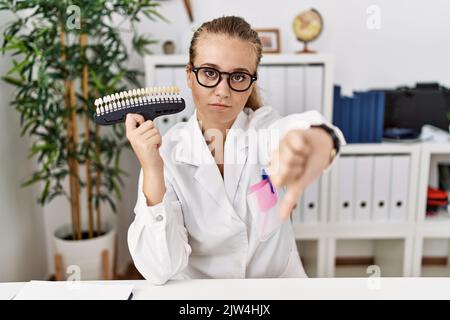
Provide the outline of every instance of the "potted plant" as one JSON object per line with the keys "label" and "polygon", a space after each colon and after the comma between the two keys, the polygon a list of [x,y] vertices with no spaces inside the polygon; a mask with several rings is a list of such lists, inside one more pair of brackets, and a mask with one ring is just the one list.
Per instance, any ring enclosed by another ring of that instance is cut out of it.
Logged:
{"label": "potted plant", "polygon": [[[92,120],[94,111],[93,102],[96,98],[132,87],[140,87],[141,72],[127,67],[128,51],[120,33],[126,28],[133,33],[132,46],[138,54],[150,53],[148,46],[158,42],[136,32],[136,24],[142,17],[165,20],[157,11],[159,3],[148,0],[77,0],[73,1],[40,0],[18,1],[0,0],[0,10],[11,12],[16,18],[3,29],[2,53],[8,52],[12,55],[13,66],[2,79],[18,88],[11,103],[20,114],[21,135],[29,135],[33,141],[30,151],[30,157],[37,157],[37,170],[21,185],[26,186],[39,182],[43,186],[37,202],[44,206],[56,197],[65,196],[70,203],[71,224],[55,231],[56,262],[56,275],[60,280],[70,264],[80,266],[82,280],[110,278],[113,258],[115,228],[102,221],[101,204],[106,202],[115,213],[115,197],[121,198],[120,187],[123,183],[122,176],[127,173],[120,169],[120,158],[122,149],[129,146],[125,138],[123,126],[117,125],[101,130]],[[86,204],[82,209],[80,198],[85,192]],[[67,178],[69,187],[65,189],[63,185]],[[87,216],[87,221],[82,221],[81,216]]]}

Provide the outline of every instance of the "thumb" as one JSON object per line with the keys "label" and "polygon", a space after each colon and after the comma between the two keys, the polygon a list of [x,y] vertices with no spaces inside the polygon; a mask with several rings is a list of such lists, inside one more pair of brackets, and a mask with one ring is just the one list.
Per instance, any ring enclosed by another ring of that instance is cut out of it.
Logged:
{"label": "thumb", "polygon": [[145,120],[143,116],[139,114],[128,113],[126,117],[125,126],[126,126],[126,130],[131,132],[132,130],[136,129],[137,126],[142,124]]}
{"label": "thumb", "polygon": [[280,207],[279,215],[283,220],[287,219],[296,205],[300,197],[303,193],[305,188],[304,184],[304,180],[301,178],[297,181],[287,186],[287,191],[282,200]]}
{"label": "thumb", "polygon": [[287,191],[284,197],[280,206],[280,216],[284,219],[288,218],[291,212],[308,185],[315,179],[314,171],[313,170],[313,166],[309,165],[305,165],[305,170],[298,180],[291,183],[287,185]]}

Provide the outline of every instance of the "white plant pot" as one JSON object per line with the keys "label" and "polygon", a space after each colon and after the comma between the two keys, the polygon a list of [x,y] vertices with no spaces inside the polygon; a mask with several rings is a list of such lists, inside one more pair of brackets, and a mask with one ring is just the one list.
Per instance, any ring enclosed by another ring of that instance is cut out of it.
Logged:
{"label": "white plant pot", "polygon": [[104,280],[103,275],[102,252],[108,249],[108,275],[113,276],[113,270],[115,251],[115,245],[116,229],[106,224],[102,230],[107,232],[99,237],[83,240],[64,240],[67,236],[72,234],[72,228],[68,225],[64,225],[55,231],[53,237],[55,245],[56,254],[60,254],[62,258],[62,269],[64,278],[72,280]]}

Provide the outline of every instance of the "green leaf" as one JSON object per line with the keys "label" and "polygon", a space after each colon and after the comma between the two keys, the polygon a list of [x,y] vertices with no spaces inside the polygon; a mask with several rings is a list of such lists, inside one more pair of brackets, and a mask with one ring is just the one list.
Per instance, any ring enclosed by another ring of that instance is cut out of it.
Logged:
{"label": "green leaf", "polygon": [[153,15],[166,22],[166,23],[170,23],[170,21],[155,10],[153,9],[147,9],[143,11],[144,14],[151,19],[154,20],[151,16]]}
{"label": "green leaf", "polygon": [[104,91],[104,85],[103,85],[98,77],[96,72],[92,70],[90,73],[93,81],[95,84],[96,88],[100,91]]}
{"label": "green leaf", "polygon": [[32,177],[21,184],[21,187],[26,187],[31,185],[41,180],[41,179],[40,175],[35,174],[35,175],[32,176]]}
{"label": "green leaf", "polygon": [[23,61],[19,62],[15,59],[11,60],[13,61],[14,67],[9,70],[7,74],[8,75],[15,73],[23,74],[22,73],[24,67],[28,62],[28,60],[24,59]]}
{"label": "green leaf", "polygon": [[133,48],[141,55],[149,54],[153,53],[146,47],[149,45],[158,43],[160,41],[156,40],[150,39],[140,35],[135,35],[132,40]]}
{"label": "green leaf", "polygon": [[47,196],[49,192],[50,181],[48,179],[45,184],[44,189],[41,193],[39,201],[40,201],[41,205],[44,205],[46,202]]}
{"label": "green leaf", "polygon": [[12,85],[17,86],[19,87],[23,85],[23,81],[19,79],[8,76],[3,76],[2,79],[6,82]]}

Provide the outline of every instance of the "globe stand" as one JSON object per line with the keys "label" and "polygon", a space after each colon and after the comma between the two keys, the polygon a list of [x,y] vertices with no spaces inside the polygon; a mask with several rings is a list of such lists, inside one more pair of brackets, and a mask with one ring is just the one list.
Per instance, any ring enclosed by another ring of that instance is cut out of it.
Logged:
{"label": "globe stand", "polygon": [[303,50],[299,51],[298,51],[295,53],[302,54],[308,54],[317,53],[316,51],[308,49],[308,42],[304,42],[300,40],[298,40],[304,43],[304,47]]}

